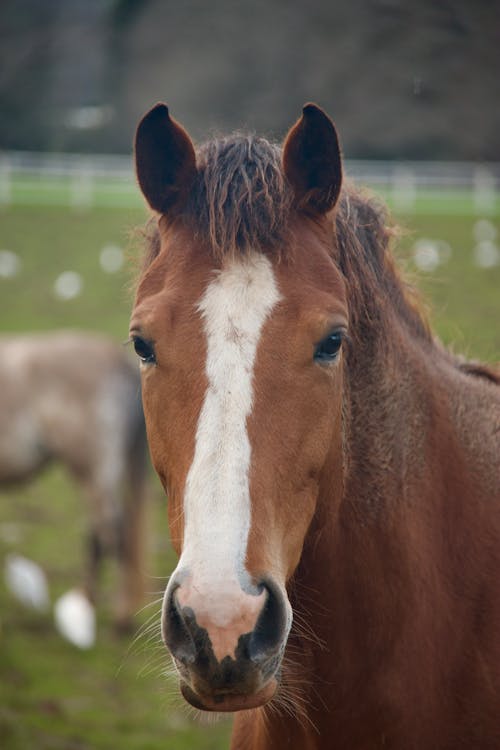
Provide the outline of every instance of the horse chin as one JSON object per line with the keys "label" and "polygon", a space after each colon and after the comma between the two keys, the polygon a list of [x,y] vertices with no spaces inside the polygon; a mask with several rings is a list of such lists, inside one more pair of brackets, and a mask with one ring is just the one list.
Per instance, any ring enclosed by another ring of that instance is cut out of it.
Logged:
{"label": "horse chin", "polygon": [[231,692],[217,692],[211,695],[199,695],[186,683],[181,680],[180,689],[182,694],[186,701],[199,710],[210,712],[233,712],[257,708],[264,705],[272,699],[277,691],[278,685],[276,678],[272,678],[263,688],[256,692],[251,694],[239,694]]}

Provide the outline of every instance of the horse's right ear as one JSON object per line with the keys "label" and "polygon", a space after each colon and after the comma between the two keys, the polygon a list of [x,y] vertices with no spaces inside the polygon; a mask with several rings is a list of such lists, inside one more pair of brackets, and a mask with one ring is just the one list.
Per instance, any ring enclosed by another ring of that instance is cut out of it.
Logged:
{"label": "horse's right ear", "polygon": [[168,107],[164,104],[158,103],[140,120],[135,137],[135,163],[137,176],[140,187],[151,208],[163,214],[179,208],[186,196],[192,184],[196,171],[196,159],[193,143],[184,129],[170,117]]}

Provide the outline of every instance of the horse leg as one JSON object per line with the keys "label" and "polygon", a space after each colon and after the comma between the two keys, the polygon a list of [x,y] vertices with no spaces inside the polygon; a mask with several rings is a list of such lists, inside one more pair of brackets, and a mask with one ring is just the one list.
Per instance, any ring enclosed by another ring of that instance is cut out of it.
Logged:
{"label": "horse leg", "polygon": [[100,570],[104,553],[102,542],[100,538],[98,530],[91,526],[87,535],[86,564],[84,582],[84,590],[87,597],[94,605],[96,603],[97,595],[98,582]]}
{"label": "horse leg", "polygon": [[92,472],[82,481],[88,500],[90,518],[87,539],[84,580],[84,591],[91,602],[95,604],[98,597],[99,578],[104,558],[108,556],[117,557],[119,552],[121,516],[118,494],[114,488],[105,485]]}
{"label": "horse leg", "polygon": [[147,497],[146,474],[146,454],[139,449],[130,453],[128,464],[128,481],[125,489],[122,507],[122,514],[120,519],[118,553],[120,581],[117,598],[115,604],[115,624],[118,630],[129,630],[134,616],[144,600],[145,592],[145,585],[144,581],[145,565],[144,560],[145,544]]}

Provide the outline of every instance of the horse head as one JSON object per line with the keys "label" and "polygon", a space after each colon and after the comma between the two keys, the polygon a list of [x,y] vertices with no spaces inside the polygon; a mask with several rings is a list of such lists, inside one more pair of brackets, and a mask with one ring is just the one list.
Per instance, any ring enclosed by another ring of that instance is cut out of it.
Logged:
{"label": "horse head", "polygon": [[185,130],[170,117],[167,107],[161,103],[148,112],[138,126],[135,147],[136,171],[143,194],[158,217],[158,240],[140,277],[130,332],[141,361],[143,402],[153,463],[167,493],[171,538],[180,559],[164,595],[161,632],[178,669],[183,695],[192,705],[206,710],[231,711],[260,706],[272,698],[279,684],[280,667],[293,617],[286,589],[299,562],[323,482],[340,504],[343,472],[342,433],[343,348],[348,325],[345,284],[331,249],[336,244],[332,221],[342,182],[340,149],[334,125],[323,111],[310,103],[289,133],[281,150],[258,138],[238,136],[208,143],[197,152]]}

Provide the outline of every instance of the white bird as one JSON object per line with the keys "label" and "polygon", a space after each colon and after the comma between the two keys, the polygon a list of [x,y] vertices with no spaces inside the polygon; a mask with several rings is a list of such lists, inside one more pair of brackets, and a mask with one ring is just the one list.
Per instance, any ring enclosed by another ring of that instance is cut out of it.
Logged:
{"label": "white bird", "polygon": [[44,572],[38,564],[29,559],[19,555],[11,554],[6,556],[4,573],[6,585],[14,596],[25,605],[41,612],[48,611],[50,604],[50,599],[46,576]]}
{"label": "white bird", "polygon": [[62,595],[56,602],[54,606],[54,612],[55,624],[61,635],[73,644],[82,649],[87,649],[92,647],[95,642],[95,613],[94,608],[84,594],[77,589],[73,589]]}

